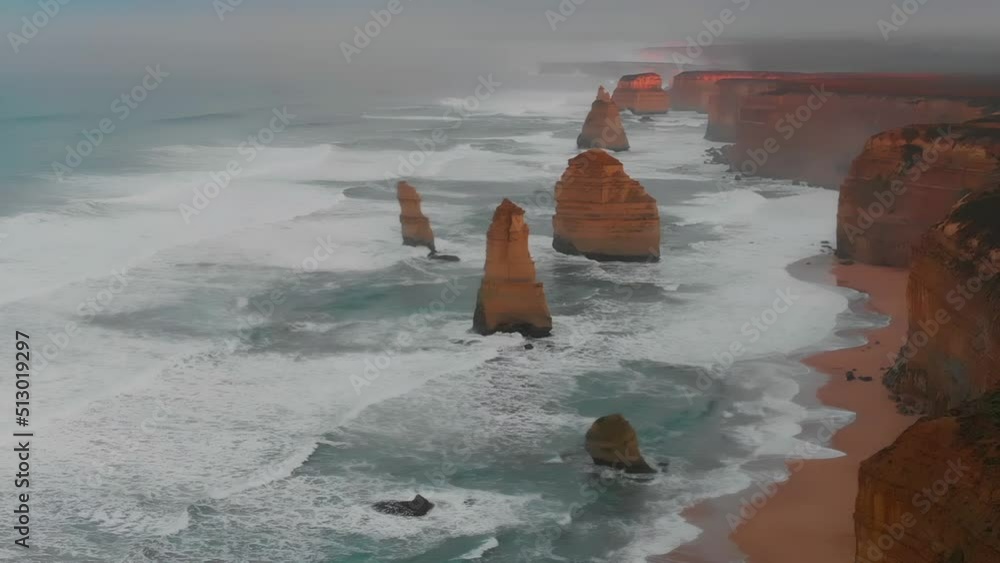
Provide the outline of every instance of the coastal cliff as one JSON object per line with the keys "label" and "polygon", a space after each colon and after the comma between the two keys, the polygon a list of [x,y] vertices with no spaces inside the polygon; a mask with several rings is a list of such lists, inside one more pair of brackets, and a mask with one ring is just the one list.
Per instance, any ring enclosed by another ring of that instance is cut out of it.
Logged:
{"label": "coastal cliff", "polygon": [[968,195],[944,219],[924,236],[914,250],[907,295],[910,317],[909,334],[896,365],[886,377],[886,385],[912,408],[928,413],[941,415],[989,392],[1000,389],[1000,315],[998,311],[1000,296],[1000,220],[1000,188]]}
{"label": "coastal cliff", "polygon": [[663,87],[662,77],[655,73],[641,73],[643,74],[628,75],[621,77],[613,95],[612,99],[619,108],[629,110],[634,114],[640,115],[669,113],[670,105],[670,97]]}
{"label": "coastal cliff", "polygon": [[403,244],[409,246],[425,246],[434,253],[435,249],[434,236],[428,218],[422,213],[420,196],[413,186],[404,181],[400,181],[397,185],[397,196],[401,210],[399,218],[401,223]]}
{"label": "coastal cliff", "polygon": [[553,249],[566,254],[581,255],[600,261],[658,261],[660,253],[660,224],[657,203],[640,184],[625,173],[622,163],[601,149],[591,149],[569,160],[569,166],[555,186],[556,213],[553,219]]}
{"label": "coastal cliff", "polygon": [[965,195],[988,189],[1000,183],[1000,117],[993,116],[957,125],[949,124],[915,125],[883,132],[869,139],[860,155],[854,160],[847,178],[841,187],[837,223],[837,252],[839,257],[875,265],[903,267],[909,266],[912,246]]}
{"label": "coastal cliff", "polygon": [[701,113],[709,113],[714,98],[718,92],[716,86],[722,80],[739,79],[768,80],[779,78],[786,78],[800,73],[755,71],[723,70],[716,71],[689,71],[678,74],[673,79],[669,93],[673,109],[681,111],[695,111]]}
{"label": "coastal cliff", "polygon": [[577,146],[582,149],[601,148],[614,151],[625,151],[629,149],[629,143],[622,123],[619,109],[602,85],[598,91],[596,100],[592,104],[581,133],[577,139]]}
{"label": "coastal cliff", "polygon": [[859,491],[855,509],[856,563],[994,563],[1000,560],[1000,413],[1000,395],[993,394],[967,406],[959,416],[922,419],[907,430],[893,444],[862,463],[859,474]]}
{"label": "coastal cliff", "polygon": [[478,294],[472,328],[480,334],[487,335],[499,332],[514,332],[533,337],[545,337],[551,332],[552,322],[542,284],[536,281],[536,270],[528,248],[529,229],[524,219],[524,210],[509,200],[505,199],[496,209],[487,234],[487,244],[484,274]]}

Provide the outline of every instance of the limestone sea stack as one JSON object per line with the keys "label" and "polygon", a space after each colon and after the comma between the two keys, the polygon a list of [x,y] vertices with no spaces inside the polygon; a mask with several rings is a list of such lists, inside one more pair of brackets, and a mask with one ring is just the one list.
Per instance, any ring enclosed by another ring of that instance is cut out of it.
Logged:
{"label": "limestone sea stack", "polygon": [[621,119],[619,109],[602,85],[598,91],[597,98],[592,104],[590,112],[587,117],[581,134],[577,137],[577,146],[582,149],[597,148],[603,148],[614,151],[625,151],[629,150],[629,143]]}
{"label": "limestone sea stack", "polygon": [[1000,495],[996,492],[1000,479],[1000,395],[995,393],[965,406],[954,416],[922,419],[909,428],[891,445],[861,463],[859,474],[859,486],[855,509],[856,563],[914,563],[918,562],[963,563],[994,563],[1000,561]]}
{"label": "limestone sea stack", "polygon": [[662,77],[657,73],[646,73],[622,76],[619,81],[612,99],[619,108],[628,110],[637,115],[660,114],[668,113],[670,106],[670,99],[668,94],[663,88]]}
{"label": "limestone sea stack", "polygon": [[631,424],[621,414],[613,414],[597,419],[588,430],[585,437],[585,448],[595,464],[625,470],[626,473],[638,474],[653,473],[657,472],[644,459],[640,452],[637,434]]}
{"label": "limestone sea stack", "polygon": [[909,321],[908,339],[901,350],[899,360],[885,380],[886,385],[906,403],[912,403],[915,410],[941,415],[987,393],[1000,390],[1000,220],[1000,188],[968,195],[953,208],[949,215],[925,235],[914,251],[907,291],[907,302]]}
{"label": "limestone sea stack", "polygon": [[599,149],[591,149],[569,160],[569,166],[555,187],[556,214],[553,218],[553,249],[565,254],[580,255],[599,261],[658,261],[660,254],[660,224],[657,203],[640,184],[625,173],[622,163],[606,152]]}
{"label": "limestone sea stack", "polygon": [[403,244],[409,246],[423,246],[428,248],[431,252],[435,252],[434,236],[428,218],[422,213],[420,196],[413,186],[404,181],[400,181],[397,186],[397,197],[401,208],[400,219],[402,230]]}
{"label": "limestone sea stack", "polygon": [[524,210],[509,200],[505,198],[495,211],[492,221],[487,233],[487,244],[484,274],[478,294],[472,329],[480,334],[487,335],[498,332],[517,333],[532,337],[545,337],[551,333],[552,321],[542,284],[536,281],[536,270],[528,248],[529,229],[524,218]]}
{"label": "limestone sea stack", "polygon": [[961,124],[913,125],[880,133],[869,139],[860,155],[854,160],[847,178],[841,187],[837,224],[837,249],[839,257],[875,265],[906,267],[910,264],[911,249],[932,226],[940,221],[964,195],[992,188],[1000,181],[1000,116],[991,116]]}

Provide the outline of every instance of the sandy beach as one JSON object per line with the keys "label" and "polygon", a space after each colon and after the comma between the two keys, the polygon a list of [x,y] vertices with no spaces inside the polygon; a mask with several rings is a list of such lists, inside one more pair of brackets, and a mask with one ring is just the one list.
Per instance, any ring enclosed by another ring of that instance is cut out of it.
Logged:
{"label": "sandy beach", "polygon": [[[824,404],[856,413],[856,419],[833,436],[830,447],[846,454],[831,460],[787,460],[791,476],[766,503],[729,537],[750,563],[848,563],[853,561],[855,548],[853,517],[860,463],[895,440],[916,418],[898,414],[888,392],[881,384],[881,377],[891,365],[889,357],[894,357],[907,330],[906,297],[907,270],[855,265],[832,265],[831,272],[836,284],[868,294],[867,308],[891,317],[890,325],[867,332],[867,345],[820,353],[803,359],[804,363],[830,377],[817,393],[817,398]],[[738,514],[741,495],[711,500],[688,510],[687,517],[705,531],[697,541],[651,561],[683,563],[724,563],[741,560],[730,542],[719,537],[728,533],[727,515]],[[872,377],[871,381],[847,380],[846,373],[853,369],[856,377]]]}

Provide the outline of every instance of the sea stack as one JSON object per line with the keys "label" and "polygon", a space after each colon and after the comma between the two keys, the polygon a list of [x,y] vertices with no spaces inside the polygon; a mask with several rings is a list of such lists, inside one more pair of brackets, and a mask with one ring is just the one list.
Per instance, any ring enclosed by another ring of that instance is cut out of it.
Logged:
{"label": "sea stack", "polygon": [[882,132],[870,138],[859,156],[854,160],[847,178],[841,187],[837,223],[837,252],[839,257],[869,264],[897,267],[909,267],[912,248],[932,226],[942,220],[963,196],[993,188],[1000,179],[1000,116],[991,116],[961,124],[946,123],[910,126]]}
{"label": "sea stack", "polygon": [[622,76],[611,99],[619,108],[628,110],[637,115],[660,114],[668,113],[670,106],[670,99],[668,94],[663,88],[662,77],[657,73],[646,73]]}
{"label": "sea stack", "polygon": [[580,255],[599,261],[623,261],[654,262],[660,259],[660,224],[657,203],[640,184],[625,173],[622,163],[603,150],[591,149],[569,160],[569,166],[555,186],[556,213],[553,219],[553,249],[565,254]]}
{"label": "sea stack", "polygon": [[399,216],[402,230],[403,244],[409,246],[423,246],[428,248],[432,253],[436,252],[433,233],[428,219],[421,211],[421,198],[413,186],[404,181],[400,181],[397,186],[397,197],[399,201],[401,212]]}
{"label": "sea stack", "polygon": [[597,419],[587,431],[585,439],[585,448],[595,464],[625,470],[626,473],[639,474],[653,473],[657,471],[649,466],[640,453],[637,435],[631,424],[621,414],[613,414]]}
{"label": "sea stack", "polygon": [[529,229],[524,219],[524,210],[509,200],[505,198],[495,211],[487,236],[486,258],[483,277],[474,314],[473,329],[480,334],[487,335],[498,332],[517,333],[532,337],[545,337],[551,333],[552,321],[542,284],[536,281],[536,270],[528,248]]}
{"label": "sea stack", "polygon": [[886,377],[885,384],[895,393],[917,410],[936,415],[943,415],[971,400],[975,400],[987,393],[1000,390],[1000,244],[1000,188],[965,196],[952,210],[948,216],[925,235],[914,251],[907,291],[909,333],[896,365]]}
{"label": "sea stack", "polygon": [[586,119],[582,132],[577,139],[577,146],[582,149],[599,148],[615,151],[625,151],[629,150],[629,143],[621,119],[619,109],[603,86],[600,86],[596,98]]}

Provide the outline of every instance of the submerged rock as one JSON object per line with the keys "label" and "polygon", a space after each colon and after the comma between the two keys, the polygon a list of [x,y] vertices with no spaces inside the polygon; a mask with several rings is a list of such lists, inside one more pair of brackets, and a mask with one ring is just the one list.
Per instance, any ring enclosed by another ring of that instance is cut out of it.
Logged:
{"label": "submerged rock", "polygon": [[377,511],[386,514],[398,516],[413,517],[425,516],[435,505],[422,496],[418,494],[410,501],[381,501],[374,503],[373,508]]}
{"label": "submerged rock", "polygon": [[628,474],[641,474],[656,473],[655,469],[648,465],[640,453],[637,435],[630,423],[621,414],[613,414],[596,419],[586,434],[585,441],[585,447],[595,464],[624,470]]}
{"label": "submerged rock", "polygon": [[459,257],[453,255],[441,254],[433,251],[427,255],[429,259],[435,260],[452,262],[456,262],[460,261]]}

